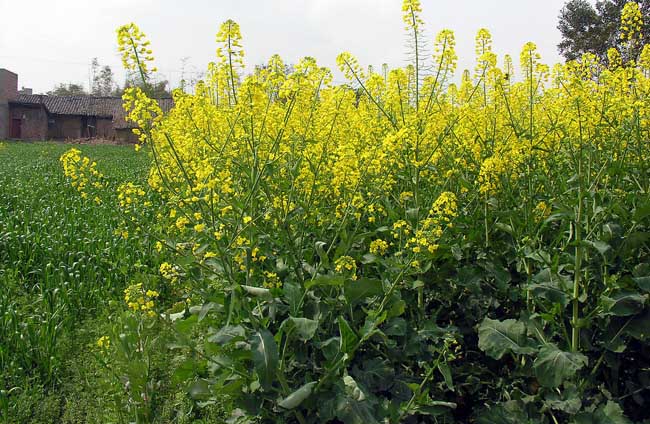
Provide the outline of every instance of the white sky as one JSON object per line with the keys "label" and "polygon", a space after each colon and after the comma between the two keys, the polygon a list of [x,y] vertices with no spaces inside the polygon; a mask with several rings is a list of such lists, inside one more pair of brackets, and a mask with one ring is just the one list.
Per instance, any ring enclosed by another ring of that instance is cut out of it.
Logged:
{"label": "white sky", "polygon": [[[215,35],[221,22],[231,17],[239,23],[242,31],[246,63],[250,66],[264,62],[276,52],[288,63],[295,63],[303,56],[315,56],[319,63],[334,69],[337,53],[349,51],[358,57],[361,65],[373,64],[377,70],[385,62],[392,66],[406,65],[405,38],[401,16],[401,0],[107,0],[0,0],[0,68],[6,68],[19,74],[19,86],[32,87],[35,93],[48,91],[61,82],[76,82],[88,86],[90,60],[97,56],[102,65],[110,65],[121,84],[124,76],[117,51],[115,29],[123,23],[134,22],[149,36],[161,76],[176,86],[180,78],[183,58],[187,58],[186,73],[203,71],[216,54]],[[473,68],[475,34],[480,27],[487,27],[493,35],[494,49],[500,56],[509,52],[517,64],[520,50],[525,42],[532,41],[537,44],[544,62],[552,64],[561,60],[556,47],[560,39],[556,18],[566,0],[422,0],[423,14],[431,46],[436,33],[443,28],[453,29],[456,34],[459,69]],[[337,71],[336,80],[342,79]]]}

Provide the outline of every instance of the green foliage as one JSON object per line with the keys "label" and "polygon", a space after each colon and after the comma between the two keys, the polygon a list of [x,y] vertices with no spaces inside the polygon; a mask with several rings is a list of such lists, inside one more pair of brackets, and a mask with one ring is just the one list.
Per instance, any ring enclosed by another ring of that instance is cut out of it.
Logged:
{"label": "green foliage", "polygon": [[86,96],[89,94],[85,90],[82,84],[72,83],[60,83],[52,90],[47,92],[47,95],[64,96]]}
{"label": "green foliage", "polygon": [[542,386],[554,388],[560,386],[565,380],[573,378],[578,371],[587,365],[588,359],[585,355],[579,353],[562,351],[552,344],[549,344],[542,347],[537,355],[533,366],[537,379]]}
{"label": "green foliage", "polygon": [[486,318],[481,324],[478,331],[479,337],[478,347],[494,359],[501,359],[505,353],[528,354],[533,353],[535,350],[528,346],[528,340],[526,337],[526,328],[524,323],[513,319],[509,319],[504,321],[493,320]]}
{"label": "green foliage", "polygon": [[[137,275],[152,274],[159,280],[157,256],[151,245],[154,241],[143,237],[121,237],[114,232],[123,230],[123,217],[116,213],[114,191],[102,194],[106,202],[98,204],[91,198],[84,199],[63,178],[59,156],[71,146],[55,143],[6,142],[0,150],[0,293],[0,423],[52,423],[79,424],[91,422],[129,422],[128,414],[133,408],[134,391],[144,386],[156,394],[145,407],[151,422],[189,423],[202,418],[219,420],[221,406],[207,406],[198,412],[183,388],[173,382],[164,344],[158,339],[148,342],[146,351],[139,351],[133,329],[138,330],[138,324],[124,312],[123,290]],[[146,156],[134,154],[132,147],[104,146],[76,146],[101,163],[100,168],[110,183],[144,180],[148,163]],[[115,335],[112,347],[118,348],[119,333],[124,335],[127,351],[116,350],[111,358],[112,371],[106,368],[106,358],[98,352],[97,339],[110,333]],[[160,327],[141,329],[140,334],[160,334]],[[124,391],[125,385],[131,386],[131,391]]]}
{"label": "green foliage", "polygon": [[[607,52],[609,48],[617,48],[624,52],[620,38],[620,22],[621,12],[627,0],[599,0],[594,3],[586,0],[571,0],[566,2],[559,16],[558,27],[562,36],[562,40],[558,46],[558,50],[566,60],[573,60],[580,59],[584,53],[592,53],[603,61],[607,61]],[[644,40],[642,45],[650,41],[650,1],[642,0],[639,3],[645,24],[643,30]],[[635,58],[640,53],[640,49],[632,54]]]}

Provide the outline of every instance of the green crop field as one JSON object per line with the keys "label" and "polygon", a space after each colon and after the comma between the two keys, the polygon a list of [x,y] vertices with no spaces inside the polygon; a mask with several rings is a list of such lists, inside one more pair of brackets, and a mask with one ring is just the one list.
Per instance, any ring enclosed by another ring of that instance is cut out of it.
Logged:
{"label": "green crop field", "polygon": [[278,55],[246,74],[242,34],[236,21],[224,21],[217,34],[216,60],[192,90],[174,89],[172,110],[165,111],[153,95],[154,59],[148,38],[133,22],[117,29],[117,44],[126,68],[141,79],[121,97],[139,143],[131,147],[5,142],[0,148],[0,414],[5,423],[49,423],[408,424],[650,424],[650,48],[642,34],[645,7],[631,1],[621,5],[619,43],[601,57],[591,54],[550,67],[543,63],[535,43],[525,43],[518,61],[495,54],[489,30],[477,31],[474,66],[456,78],[455,33],[445,29],[425,44],[420,1],[403,0],[402,10],[410,63],[402,68],[362,66],[350,51],[337,56],[338,75],[308,56],[289,66]]}
{"label": "green crop field", "polygon": [[[59,157],[72,146],[60,143],[5,142],[0,149],[0,288],[0,407],[3,423],[54,423],[117,422],[119,418],[115,403],[104,385],[104,370],[97,358],[97,339],[108,331],[115,313],[121,310],[123,291],[136,273],[157,272],[157,255],[147,239],[123,237],[120,233],[122,218],[114,204],[101,204],[85,200],[66,182]],[[77,148],[101,162],[100,170],[112,184],[145,180],[149,164],[147,156],[135,154],[132,146],[96,146],[84,145]],[[158,412],[161,420],[175,408]]]}

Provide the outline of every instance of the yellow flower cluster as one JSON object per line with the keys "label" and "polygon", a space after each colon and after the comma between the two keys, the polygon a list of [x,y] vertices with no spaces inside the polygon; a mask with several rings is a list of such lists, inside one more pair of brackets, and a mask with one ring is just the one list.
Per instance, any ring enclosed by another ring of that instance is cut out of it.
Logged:
{"label": "yellow flower cluster", "polygon": [[104,335],[105,336],[101,336],[97,341],[97,345],[100,349],[104,350],[108,350],[106,349],[110,348],[110,339],[108,336]]}
{"label": "yellow flower cluster", "polygon": [[416,31],[425,24],[420,16],[422,12],[421,4],[419,0],[404,0],[402,6],[402,19],[406,26],[407,31],[415,29]]}
{"label": "yellow flower cluster", "polygon": [[129,213],[131,208],[135,205],[138,205],[140,200],[146,193],[141,187],[136,185],[131,182],[126,183],[122,184],[118,187],[118,200],[121,208],[123,208],[126,213]]}
{"label": "yellow flower cluster", "polygon": [[167,262],[163,262],[159,267],[159,271],[162,277],[169,281],[173,284],[179,281],[180,275],[179,269],[175,266]]}
{"label": "yellow flower cluster", "polygon": [[264,275],[264,279],[263,286],[270,289],[273,288],[280,288],[282,287],[282,283],[279,278],[277,274],[273,272],[266,271],[262,274]]}
{"label": "yellow flower cluster", "polygon": [[409,223],[404,220],[398,220],[393,224],[392,229],[392,235],[394,239],[399,239],[403,238],[407,236],[411,233],[411,227]]}
{"label": "yellow flower cluster", "polygon": [[351,275],[352,281],[357,279],[356,273],[357,267],[355,259],[351,257],[346,255],[347,256],[342,256],[336,259],[335,264],[335,271],[341,273],[347,273]]}
{"label": "yellow flower cluster", "polygon": [[413,253],[417,254],[426,251],[432,254],[436,252],[439,247],[438,242],[442,236],[445,229],[453,226],[452,220],[457,216],[457,199],[454,193],[448,192],[442,192],[433,204],[426,218],[420,224],[419,228],[416,229],[412,237],[408,240],[407,247],[411,249]]}
{"label": "yellow flower cluster", "polygon": [[389,244],[385,241],[380,239],[376,239],[371,242],[369,248],[370,253],[372,253],[378,255],[384,255],[387,251],[389,247]]}
{"label": "yellow flower cluster", "polygon": [[[78,190],[82,198],[88,198],[88,188],[100,189],[104,187],[103,174],[96,169],[97,163],[93,161],[89,158],[81,155],[81,153],[78,149],[72,148],[63,154],[60,158],[64,170],[64,174],[70,181],[71,185]],[[95,197],[94,202],[101,203],[100,197]]]}
{"label": "yellow flower cluster", "polygon": [[141,283],[131,285],[124,290],[124,299],[127,304],[128,308],[136,312],[142,312],[152,317],[155,316],[155,312],[153,311],[155,298],[159,297],[159,292],[152,290],[145,290]]}
{"label": "yellow flower cluster", "polygon": [[[296,244],[296,252],[305,252],[315,229],[324,229],[321,240],[339,230],[377,234],[381,227],[390,241],[376,240],[364,247],[381,256],[394,249],[396,255],[415,256],[420,262],[432,259],[460,210],[480,210],[489,215],[488,206],[505,199],[520,202],[534,216],[536,194],[546,189],[540,179],[530,177],[571,166],[571,158],[586,145],[613,159],[648,163],[650,154],[643,144],[650,131],[650,49],[644,48],[638,64],[622,63],[612,51],[608,65],[592,55],[550,68],[543,63],[534,43],[526,43],[521,52],[516,76],[511,56],[499,58],[493,50],[491,33],[482,28],[476,38],[476,65],[455,78],[457,59],[453,32],[443,29],[434,40],[432,54],[403,68],[375,70],[363,67],[349,51],[338,56],[337,64],[350,83],[335,85],[330,71],[308,56],[289,69],[277,55],[248,75],[243,75],[243,52],[239,25],[229,20],[219,28],[217,58],[193,93],[174,92],[174,107],[164,118],[155,102],[137,88],[126,95],[127,107],[154,159],[147,183],[163,197],[168,208],[159,214],[165,233],[175,243],[200,244],[196,260],[203,260],[205,252],[216,252],[214,270],[224,277],[249,284],[268,270],[267,257],[279,262],[288,247],[280,238]],[[408,0],[403,3],[403,18],[410,31],[422,37],[419,1]],[[356,263],[351,256],[336,259],[336,271],[356,274]],[[623,137],[613,129],[639,124],[639,132]],[[626,22],[637,23],[634,6],[627,6]]]}
{"label": "yellow flower cluster", "polygon": [[122,97],[123,101],[123,107],[127,114],[127,119],[138,125],[131,131],[138,136],[140,142],[143,143],[147,141],[147,136],[152,128],[162,119],[163,115],[161,108],[157,101],[147,96],[145,92],[139,87],[129,87],[125,89]]}
{"label": "yellow flower cluster", "polygon": [[643,17],[638,2],[627,2],[624,6],[621,15],[621,39],[624,41],[634,42],[642,38]]}
{"label": "yellow flower cluster", "polygon": [[535,207],[534,212],[535,218],[537,221],[541,221],[549,217],[551,213],[551,208],[549,204],[543,201],[540,201]]}
{"label": "yellow flower cluster", "polygon": [[149,68],[149,65],[154,59],[152,55],[153,53],[150,49],[150,42],[146,40],[145,34],[140,30],[138,26],[133,23],[129,23],[118,28],[117,33],[118,49],[122,57],[122,62],[125,69],[132,71],[142,71],[146,76],[149,71],[156,72],[157,68]]}

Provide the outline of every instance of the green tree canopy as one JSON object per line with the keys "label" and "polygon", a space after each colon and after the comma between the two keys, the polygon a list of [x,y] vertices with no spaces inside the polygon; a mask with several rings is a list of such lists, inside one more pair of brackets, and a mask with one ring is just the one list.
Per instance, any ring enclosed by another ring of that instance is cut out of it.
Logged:
{"label": "green tree canopy", "polygon": [[[558,28],[562,35],[562,40],[558,45],[558,50],[566,60],[573,60],[578,59],[585,53],[592,53],[604,61],[607,59],[607,50],[613,47],[621,50],[622,44],[620,37],[620,18],[622,9],[629,0],[598,0],[593,6],[588,0],[569,0],[564,6],[559,15]],[[650,41],[650,0],[641,0],[637,2],[644,18],[643,39],[643,44]],[[634,56],[640,52],[632,52]]]}
{"label": "green tree canopy", "polygon": [[60,83],[52,90],[47,92],[46,94],[49,95],[65,96],[69,95],[84,96],[89,94],[84,90],[83,85],[75,83]]}

